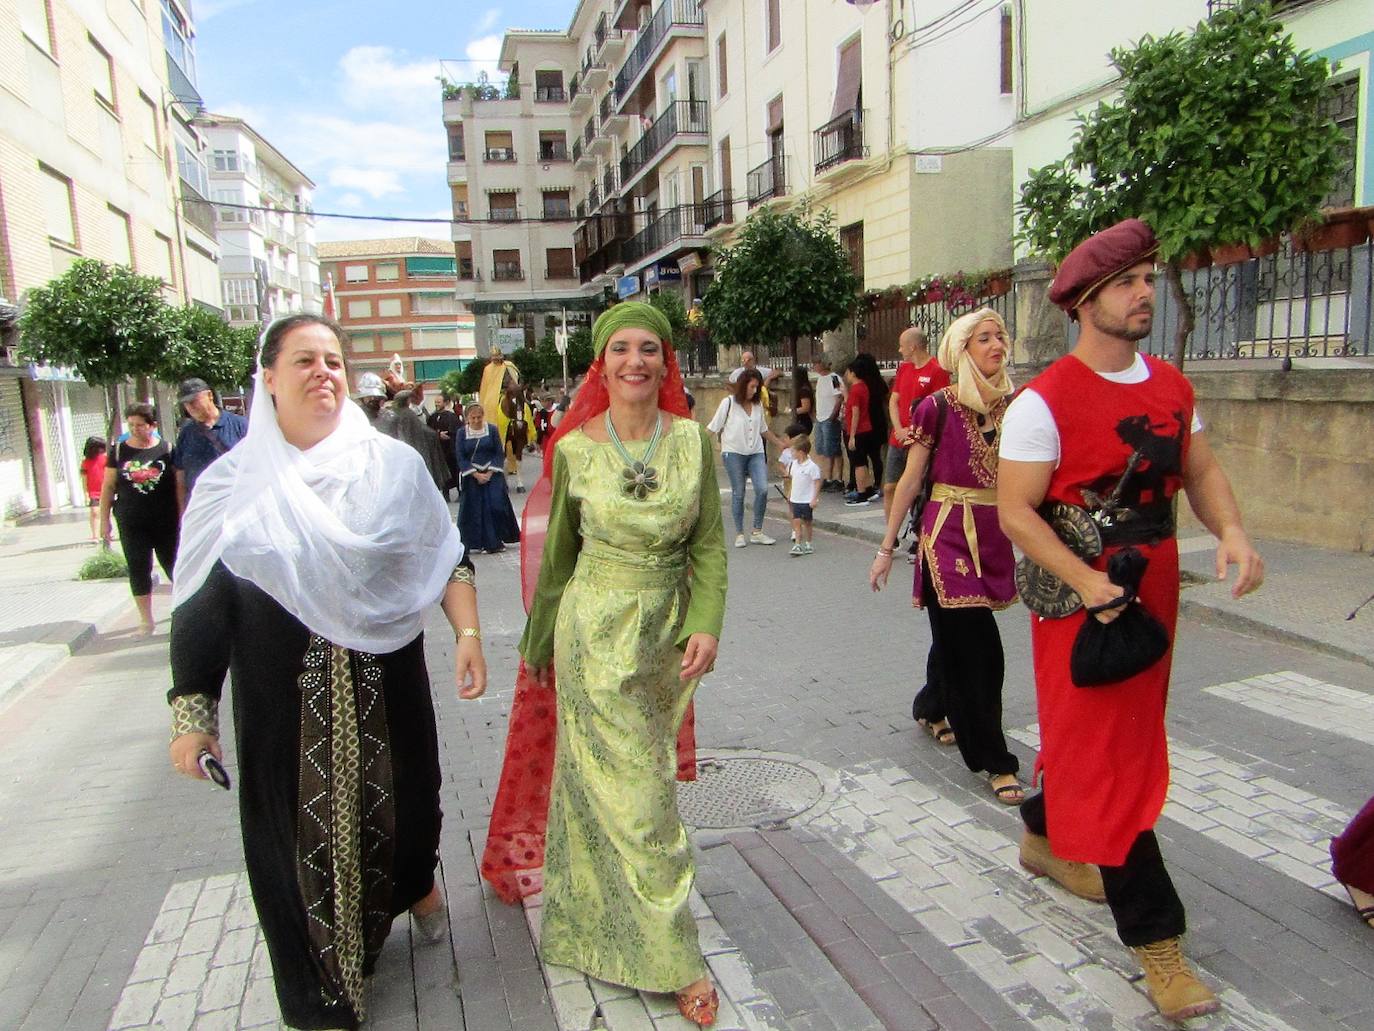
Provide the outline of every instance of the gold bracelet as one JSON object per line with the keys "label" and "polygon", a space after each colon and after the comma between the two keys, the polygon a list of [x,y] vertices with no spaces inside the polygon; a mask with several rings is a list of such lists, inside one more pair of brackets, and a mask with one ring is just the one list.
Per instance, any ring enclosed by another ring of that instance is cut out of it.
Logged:
{"label": "gold bracelet", "polygon": [[879,547],[877,551],[877,556],[882,557],[893,557],[895,549]]}
{"label": "gold bracelet", "polygon": [[456,630],[456,641],[460,642],[464,638],[475,638],[480,644],[482,637],[480,629],[476,627],[463,627]]}
{"label": "gold bracelet", "polygon": [[449,578],[449,582],[454,583],[465,583],[473,587],[475,591],[476,583],[475,571],[472,567],[465,565],[460,565],[455,567]]}

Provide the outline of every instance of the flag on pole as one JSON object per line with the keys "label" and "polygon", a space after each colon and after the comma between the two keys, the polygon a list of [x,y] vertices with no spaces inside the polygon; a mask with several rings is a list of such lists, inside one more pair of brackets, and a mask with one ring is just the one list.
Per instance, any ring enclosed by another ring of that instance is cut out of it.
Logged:
{"label": "flag on pole", "polygon": [[326,276],[326,285],[324,294],[323,309],[323,313],[327,318],[337,321],[338,317],[338,311],[335,293],[332,272]]}

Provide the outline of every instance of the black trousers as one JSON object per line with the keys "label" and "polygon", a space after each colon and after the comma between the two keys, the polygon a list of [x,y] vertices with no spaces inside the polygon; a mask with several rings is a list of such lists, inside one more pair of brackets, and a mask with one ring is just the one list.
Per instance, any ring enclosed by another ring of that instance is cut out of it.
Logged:
{"label": "black trousers", "polygon": [[881,489],[883,473],[883,450],[885,435],[880,430],[870,430],[855,435],[855,448],[847,449],[852,469],[866,465],[871,468],[873,489]]}
{"label": "black trousers", "polygon": [[968,768],[993,775],[1014,774],[1019,770],[1019,759],[1008,749],[1002,727],[1002,693],[1004,677],[1004,653],[993,611],[985,607],[945,608],[940,605],[930,579],[928,565],[922,565],[923,596],[934,642],[927,657],[927,681],[913,703],[913,716],[933,722],[947,719],[955,734],[956,744]]}
{"label": "black trousers", "polygon": [[147,523],[133,519],[117,521],[122,550],[128,566],[128,574],[132,596],[139,597],[149,595],[152,589],[152,568],[154,555],[170,583],[176,558],[180,524],[174,519]]}
{"label": "black trousers", "polygon": [[[1139,833],[1122,866],[1100,866],[1107,900],[1115,921],[1120,940],[1129,947],[1136,947],[1182,935],[1186,930],[1185,910],[1168,874],[1153,829]],[[1023,822],[1032,833],[1050,837],[1043,791],[1027,798],[1020,808]]]}

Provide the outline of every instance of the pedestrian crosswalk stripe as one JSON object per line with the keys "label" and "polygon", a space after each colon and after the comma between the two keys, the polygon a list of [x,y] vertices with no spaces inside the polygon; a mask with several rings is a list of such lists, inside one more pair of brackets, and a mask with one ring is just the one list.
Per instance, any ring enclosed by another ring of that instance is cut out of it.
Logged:
{"label": "pedestrian crosswalk stripe", "polygon": [[1298,724],[1365,743],[1374,743],[1374,695],[1328,683],[1291,671],[1284,671],[1216,685],[1204,688],[1204,693],[1277,717],[1288,723]]}

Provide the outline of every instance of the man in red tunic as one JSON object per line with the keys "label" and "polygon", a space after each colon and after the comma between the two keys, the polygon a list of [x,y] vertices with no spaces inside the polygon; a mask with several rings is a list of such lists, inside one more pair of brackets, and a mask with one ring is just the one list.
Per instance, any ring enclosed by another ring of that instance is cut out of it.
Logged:
{"label": "man in red tunic", "polygon": [[[1182,487],[1196,516],[1219,541],[1215,560],[1219,580],[1236,564],[1236,598],[1260,586],[1264,566],[1243,528],[1234,495],[1195,414],[1192,386],[1173,366],[1137,352],[1136,343],[1150,334],[1153,316],[1155,236],[1146,224],[1131,218],[1091,237],[1065,257],[1052,285],[1049,297],[1081,324],[1074,349],[1033,380],[1007,411],[1001,435],[998,494],[1001,525],[1026,556],[1076,592],[1086,609],[1098,610],[1126,593],[1106,576],[1107,557],[1130,546],[1148,559],[1137,600],[1173,636],[1177,620],[1179,581],[1172,497]],[[1036,771],[1043,774],[1043,791],[1023,804],[1022,865],[1036,874],[1047,874],[1081,897],[1109,902],[1120,938],[1141,960],[1152,1001],[1167,1019],[1180,1020],[1216,1011],[1220,1002],[1189,968],[1180,950],[1186,915],[1163,862],[1153,829],[1165,801],[1169,771],[1164,719],[1172,652],[1134,676],[1099,687],[1076,687],[1070,673],[1070,655],[1079,629],[1089,617],[1108,623],[1123,611],[1111,607],[1089,614],[1083,607],[1063,618],[1031,617],[1041,745]],[[1062,502],[1085,509],[1100,531],[1105,553],[1088,564],[1062,543],[1038,510],[1045,502]]]}

